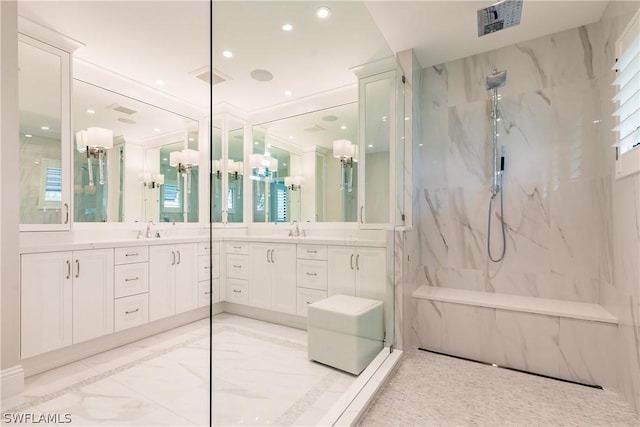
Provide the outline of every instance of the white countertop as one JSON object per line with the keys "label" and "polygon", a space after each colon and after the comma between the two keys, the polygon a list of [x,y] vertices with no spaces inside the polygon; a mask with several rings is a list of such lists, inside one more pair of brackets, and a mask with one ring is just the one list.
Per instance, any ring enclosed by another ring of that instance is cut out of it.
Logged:
{"label": "white countertop", "polygon": [[597,304],[516,295],[476,291],[428,286],[421,286],[411,295],[415,298],[486,307],[554,316],[618,324],[618,319],[601,306]]}
{"label": "white countertop", "polygon": [[[53,242],[25,245],[20,248],[20,254],[78,250],[84,250],[140,246],[205,242],[209,241],[209,235],[198,235],[196,236],[171,236],[158,238],[126,239],[64,242]],[[383,240],[364,240],[309,237],[257,236],[213,236],[213,242],[236,241],[259,242],[330,245],[368,247],[385,247],[387,243]]]}

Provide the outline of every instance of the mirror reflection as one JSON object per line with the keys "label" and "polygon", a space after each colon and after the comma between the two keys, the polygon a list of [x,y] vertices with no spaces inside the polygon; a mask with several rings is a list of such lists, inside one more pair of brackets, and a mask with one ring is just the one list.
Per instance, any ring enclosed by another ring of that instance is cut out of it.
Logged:
{"label": "mirror reflection", "polygon": [[193,120],[74,78],[72,104],[73,129],[74,217],[75,222],[133,222],[138,221],[197,222],[198,218],[198,123]]}
{"label": "mirror reflection", "polygon": [[61,126],[62,104],[61,73],[61,57],[37,46],[22,41],[18,44],[19,70],[19,91],[20,187],[20,224],[61,224],[64,220],[61,213],[63,201],[63,183]]}
{"label": "mirror reflection", "polygon": [[[354,102],[253,126],[253,155],[267,156],[268,160],[256,156],[251,164],[252,178],[253,216],[254,222],[302,221],[307,222],[352,222],[357,220],[358,168],[358,103]],[[267,166],[278,166],[271,169]]]}

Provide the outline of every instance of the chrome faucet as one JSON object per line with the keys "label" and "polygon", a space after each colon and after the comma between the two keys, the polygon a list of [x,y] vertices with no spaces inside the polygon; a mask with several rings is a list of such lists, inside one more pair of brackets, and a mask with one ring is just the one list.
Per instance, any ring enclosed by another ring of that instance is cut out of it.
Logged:
{"label": "chrome faucet", "polygon": [[146,234],[146,238],[152,238],[151,227],[151,226],[156,224],[155,223],[154,221],[148,221],[147,223]]}
{"label": "chrome faucet", "polygon": [[291,229],[289,232],[289,237],[296,236],[294,237],[298,237],[300,236],[300,232],[297,220],[294,220],[291,222],[292,228],[295,224],[295,229]]}

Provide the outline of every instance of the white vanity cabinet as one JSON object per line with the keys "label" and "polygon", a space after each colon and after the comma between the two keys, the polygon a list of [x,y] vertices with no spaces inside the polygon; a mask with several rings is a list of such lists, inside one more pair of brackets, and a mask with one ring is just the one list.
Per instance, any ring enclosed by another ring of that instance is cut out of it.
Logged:
{"label": "white vanity cabinet", "polygon": [[[198,307],[209,305],[210,301],[216,303],[220,301],[220,257],[219,242],[203,242],[198,245]],[[212,280],[210,287],[210,275]]]}
{"label": "white vanity cabinet", "polygon": [[21,357],[26,358],[114,332],[114,249],[89,250],[25,254],[21,255]]}
{"label": "white vanity cabinet", "polygon": [[114,270],[115,274],[114,329],[118,331],[143,324],[149,322],[149,246],[144,246],[115,248],[115,265]]}
{"label": "white vanity cabinet", "polygon": [[226,282],[225,294],[222,299],[233,303],[246,305],[249,304],[249,287],[248,283],[249,275],[249,262],[248,258],[249,248],[247,242],[230,241],[225,244],[226,274]]}
{"label": "white vanity cabinet", "polygon": [[339,294],[351,295],[384,301],[386,294],[386,249],[381,247],[360,247],[338,246],[329,246],[328,251],[328,296]]}
{"label": "white vanity cabinet", "polygon": [[152,321],[196,308],[198,307],[198,281],[197,256],[198,252],[196,243],[173,245],[159,245],[151,246],[149,250],[149,265],[150,271],[149,278],[150,282],[149,289],[149,319]]}
{"label": "white vanity cabinet", "polygon": [[317,245],[297,244],[297,284],[296,295],[297,303],[296,314],[307,317],[307,305],[327,297],[328,277],[327,246],[323,245]]}
{"label": "white vanity cabinet", "polygon": [[249,304],[258,307],[292,314],[296,314],[296,244],[252,243],[249,247]]}

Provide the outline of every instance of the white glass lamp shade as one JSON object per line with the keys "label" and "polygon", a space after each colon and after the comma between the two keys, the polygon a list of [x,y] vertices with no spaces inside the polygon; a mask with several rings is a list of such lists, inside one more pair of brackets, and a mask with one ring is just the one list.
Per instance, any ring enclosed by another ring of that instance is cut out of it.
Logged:
{"label": "white glass lamp shade", "polygon": [[278,167],[278,160],[274,158],[268,158],[269,162],[269,166],[268,166],[271,171],[277,171]]}
{"label": "white glass lamp shade", "polygon": [[175,167],[177,167],[179,163],[182,163],[182,153],[179,151],[172,151],[174,152],[170,152],[169,162],[170,166]]}
{"label": "white glass lamp shade", "polygon": [[243,174],[244,170],[244,163],[239,161],[235,162],[234,163],[234,168],[232,171],[232,172],[236,172],[241,175]]}
{"label": "white glass lamp shade", "polygon": [[83,130],[76,132],[76,140],[77,150],[80,152],[85,152],[89,144],[88,141],[88,134],[86,130]]}
{"label": "white glass lamp shade", "polygon": [[262,162],[263,155],[255,153],[251,154],[250,154],[249,160],[251,169],[263,167]]}
{"label": "white glass lamp shade", "polygon": [[199,163],[199,153],[197,150],[189,149],[186,149],[182,150],[182,163],[183,163],[188,166],[197,166]]}
{"label": "white glass lamp shade", "polygon": [[231,173],[235,172],[235,162],[231,159],[227,159],[227,173]]}
{"label": "white glass lamp shade", "polygon": [[340,139],[342,140],[337,140],[333,142],[333,154],[335,158],[343,159],[348,158],[354,157],[354,145],[351,141],[344,139]]}
{"label": "white glass lamp shade", "polygon": [[291,187],[293,185],[294,181],[294,177],[288,176],[284,178],[284,183],[286,187]]}
{"label": "white glass lamp shade", "polygon": [[151,182],[152,178],[152,174],[149,172],[144,172],[139,174],[139,181],[144,183],[148,183]]}
{"label": "white glass lamp shade", "polygon": [[97,147],[107,149],[113,148],[113,130],[97,127],[89,127],[87,130],[89,146],[92,147]]}
{"label": "white glass lamp shade", "polygon": [[158,185],[163,185],[165,180],[165,178],[163,174],[153,174],[152,178],[154,183],[155,182]]}
{"label": "white glass lamp shade", "polygon": [[221,164],[220,160],[214,160],[213,163],[213,169],[212,169],[214,173],[221,171]]}
{"label": "white glass lamp shade", "polygon": [[302,185],[304,181],[304,177],[300,176],[301,175],[297,175],[295,176],[294,177],[294,181],[293,183],[298,186],[300,186]]}

